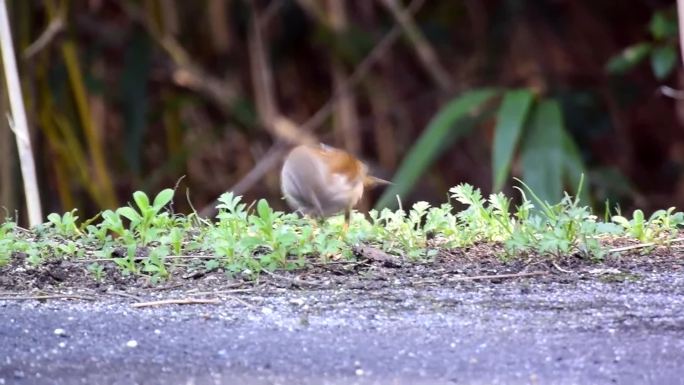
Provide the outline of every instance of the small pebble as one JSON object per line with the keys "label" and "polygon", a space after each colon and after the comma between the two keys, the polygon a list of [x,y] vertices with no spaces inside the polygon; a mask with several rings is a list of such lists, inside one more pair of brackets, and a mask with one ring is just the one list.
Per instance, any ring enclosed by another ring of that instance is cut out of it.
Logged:
{"label": "small pebble", "polygon": [[56,335],[65,337],[66,335],[66,333],[64,329],[60,328],[56,328],[53,333]]}
{"label": "small pebble", "polygon": [[292,305],[300,306],[304,305],[304,300],[300,298],[294,298],[289,301]]}
{"label": "small pebble", "polygon": [[138,342],[135,340],[129,340],[126,344],[126,346],[130,348],[134,348],[138,346]]}

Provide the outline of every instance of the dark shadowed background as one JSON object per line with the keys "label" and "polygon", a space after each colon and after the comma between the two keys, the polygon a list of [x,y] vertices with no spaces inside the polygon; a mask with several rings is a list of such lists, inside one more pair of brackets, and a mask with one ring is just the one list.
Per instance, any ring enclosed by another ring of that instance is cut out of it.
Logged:
{"label": "dark shadowed background", "polygon": [[[684,74],[680,65],[675,1],[553,0],[233,0],[11,0],[10,16],[32,137],[44,213],[79,209],[81,219],[128,202],[133,191],[142,190],[152,195],[164,188],[178,186],[175,210],[191,212],[185,192],[198,212],[223,192],[233,188],[250,200],[265,197],[276,208],[285,209],[279,190],[279,163],[287,145],[308,137],[349,150],[368,162],[376,175],[396,181],[395,189],[386,193],[379,205],[394,204],[393,193],[400,193],[407,204],[416,200],[445,201],[448,188],[462,182],[475,184],[486,194],[499,188],[512,193],[513,176],[521,177],[548,199],[558,199],[562,188],[575,192],[580,173],[585,173],[584,200],[602,210],[606,199],[624,209],[684,208],[684,130],[684,102],[677,99],[676,89],[684,87]],[[0,206],[24,223],[22,185],[13,135],[5,119],[0,119]],[[370,209],[384,192],[370,192],[359,208]],[[9,110],[4,86],[0,109]]]}

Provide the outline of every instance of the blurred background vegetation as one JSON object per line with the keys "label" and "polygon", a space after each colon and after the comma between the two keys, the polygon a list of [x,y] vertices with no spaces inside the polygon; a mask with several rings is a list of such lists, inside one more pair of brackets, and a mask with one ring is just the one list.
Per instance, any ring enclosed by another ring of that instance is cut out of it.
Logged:
{"label": "blurred background vegetation", "polygon": [[[198,211],[210,206],[220,193],[232,189],[250,200],[265,197],[277,208],[285,208],[279,192],[279,163],[288,144],[310,138],[349,150],[368,162],[376,175],[396,181],[392,189],[371,192],[360,209],[396,205],[395,193],[408,203],[417,200],[444,202],[448,188],[464,181],[488,191],[511,190],[514,175],[523,179],[544,198],[558,200],[563,190],[575,191],[581,172],[586,175],[582,198],[600,209],[607,199],[626,210],[637,206],[648,211],[673,205],[684,209],[684,105],[676,90],[684,87],[684,78],[679,59],[675,2],[652,0],[615,1],[529,0],[165,0],[11,0],[10,15],[35,154],[44,212],[62,212],[78,207],[82,218],[125,203],[135,189],[152,193],[178,185],[175,211],[190,212],[189,200]],[[0,204],[12,218],[25,216],[14,137],[5,119],[0,119]],[[8,111],[7,97],[2,95],[2,111]]]}

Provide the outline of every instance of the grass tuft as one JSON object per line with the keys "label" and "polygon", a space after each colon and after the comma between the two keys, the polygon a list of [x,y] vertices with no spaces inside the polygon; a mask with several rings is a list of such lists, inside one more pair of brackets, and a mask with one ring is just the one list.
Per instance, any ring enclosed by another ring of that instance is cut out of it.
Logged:
{"label": "grass tuft", "polygon": [[[76,209],[64,214],[49,214],[47,222],[30,231],[19,228],[10,219],[0,225],[0,266],[10,263],[13,257],[24,256],[29,265],[36,266],[54,259],[88,262],[88,270],[96,280],[102,280],[105,273],[102,262],[111,261],[126,275],[143,275],[155,282],[168,279],[181,259],[195,258],[208,270],[221,269],[230,275],[257,278],[261,272],[305,268],[311,261],[352,260],[352,246],[360,244],[370,245],[410,261],[427,262],[443,249],[468,247],[481,242],[503,244],[502,258],[517,258],[531,256],[553,259],[575,254],[588,259],[601,260],[608,251],[603,240],[619,237],[655,245],[667,245],[675,239],[684,220],[684,214],[672,208],[655,212],[647,219],[641,210],[635,210],[630,219],[619,214],[602,220],[568,194],[555,205],[541,200],[521,181],[519,205],[501,192],[484,198],[479,190],[465,183],[449,189],[450,201],[435,207],[426,202],[417,202],[407,210],[371,210],[367,216],[357,212],[353,213],[348,231],[344,231],[342,214],[318,223],[294,214],[273,210],[265,199],[249,205],[233,193],[224,193],[219,200],[216,218],[203,220],[194,215],[176,214],[167,209],[173,198],[173,189],[163,190],[152,199],[140,191],[133,193],[133,205],[103,212],[96,217],[79,224]],[[457,211],[452,204],[462,206]]]}

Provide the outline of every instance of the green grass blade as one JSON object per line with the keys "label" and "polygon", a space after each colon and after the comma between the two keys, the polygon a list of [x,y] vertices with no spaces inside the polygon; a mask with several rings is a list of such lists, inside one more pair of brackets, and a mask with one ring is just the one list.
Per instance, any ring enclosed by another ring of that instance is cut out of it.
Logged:
{"label": "green grass blade", "polygon": [[538,104],[533,112],[527,128],[521,151],[521,158],[523,170],[523,180],[541,199],[547,202],[558,202],[562,197],[562,181],[564,153],[563,148],[563,138],[564,130],[561,109],[558,103],[553,100],[546,100]]}
{"label": "green grass blade", "polygon": [[462,119],[469,116],[497,93],[495,89],[486,88],[468,92],[452,100],[443,107],[430,122],[424,132],[402,162],[392,180],[394,184],[386,190],[376,204],[376,209],[387,207],[395,207],[396,203],[395,196],[409,193],[419,178],[432,163],[439,154],[440,150],[448,147],[446,141],[455,140],[469,131],[471,125],[455,125]]}
{"label": "green grass blade", "polygon": [[580,187],[584,175],[587,175],[580,152],[576,144],[566,130],[563,130],[562,135],[562,143],[564,155],[563,160],[563,171],[566,181],[569,185],[571,192],[579,198],[579,202],[584,205],[590,205],[590,196],[588,186],[584,186],[580,191]]}
{"label": "green grass blade", "polygon": [[493,178],[493,191],[500,191],[509,175],[512,158],[529,111],[533,101],[533,93],[527,90],[522,89],[520,90],[513,90],[506,93],[497,114],[497,125],[495,129],[495,133],[492,156]]}

